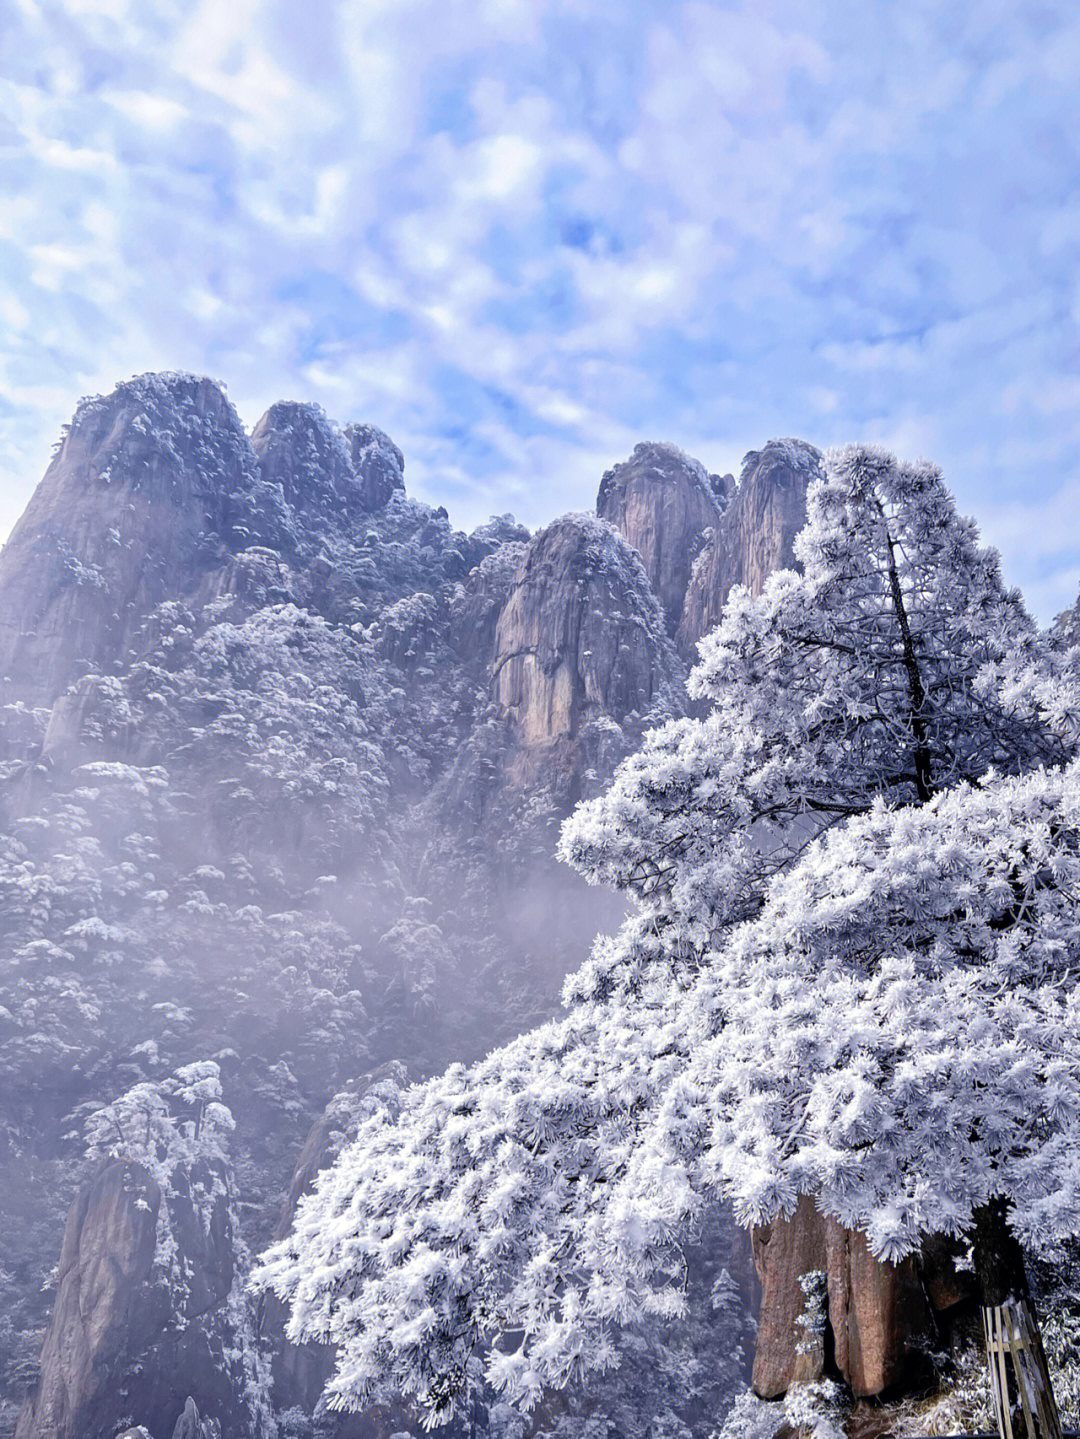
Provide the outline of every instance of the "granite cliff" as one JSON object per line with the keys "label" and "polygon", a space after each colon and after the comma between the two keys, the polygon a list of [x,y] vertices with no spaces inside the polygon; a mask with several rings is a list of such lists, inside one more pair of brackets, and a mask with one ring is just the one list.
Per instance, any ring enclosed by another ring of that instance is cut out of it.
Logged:
{"label": "granite cliff", "polygon": [[793,541],[805,522],[807,486],[819,470],[819,451],[798,440],[777,440],[745,457],[739,482],[724,513],[697,555],[686,592],[678,631],[679,643],[687,649],[718,623],[729,592],[736,585],[744,585],[759,594],[767,576],[774,570],[790,567],[794,563]]}
{"label": "granite cliff", "polygon": [[671,445],[639,442],[630,458],[603,474],[597,502],[597,516],[613,525],[640,555],[652,587],[662,607],[668,632],[673,635],[680,624],[695,557],[720,522],[733,490],[733,477],[707,474],[702,466]]}

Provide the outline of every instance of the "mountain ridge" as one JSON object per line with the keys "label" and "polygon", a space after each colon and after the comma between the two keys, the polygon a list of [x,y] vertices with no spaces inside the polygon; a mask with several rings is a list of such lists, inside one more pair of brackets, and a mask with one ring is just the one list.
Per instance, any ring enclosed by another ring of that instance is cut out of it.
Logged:
{"label": "mountain ridge", "polygon": [[[601,479],[597,514],[559,517],[534,534],[502,515],[467,533],[405,491],[405,457],[389,437],[365,423],[336,427],[316,405],[280,401],[246,434],[222,387],[199,376],[144,375],[82,405],[0,558],[0,905],[12,958],[0,1005],[7,1046],[2,1070],[16,1207],[0,1227],[0,1266],[21,1275],[3,1303],[22,1373],[32,1372],[45,1318],[39,1287],[57,1255],[65,1205],[93,1176],[73,1139],[82,1117],[132,1084],[159,1085],[174,1068],[215,1055],[238,1126],[231,1140],[239,1241],[256,1250],[278,1225],[305,1134],[353,1076],[405,1059],[414,1078],[497,1043],[551,1013],[563,975],[581,962],[591,936],[618,921],[622,908],[553,861],[558,826],[576,802],[600,789],[649,727],[685,712],[687,661],[724,588],[759,584],[789,544],[817,452],[764,445],[735,486],[668,445],[647,441]],[[134,1333],[105,1326],[111,1336],[96,1359],[120,1376],[149,1362]],[[77,1411],[51,1429],[31,1402],[19,1439],[94,1439]],[[64,1389],[63,1346],[53,1341],[40,1383],[50,1394]],[[192,1374],[190,1394],[213,1417],[220,1383]],[[93,1403],[100,1435],[127,1414]],[[5,1381],[9,1414],[25,1380]],[[26,1239],[26,1205],[44,1216]],[[208,1346],[222,1316],[208,1310]],[[717,1343],[707,1324],[691,1342]]]}

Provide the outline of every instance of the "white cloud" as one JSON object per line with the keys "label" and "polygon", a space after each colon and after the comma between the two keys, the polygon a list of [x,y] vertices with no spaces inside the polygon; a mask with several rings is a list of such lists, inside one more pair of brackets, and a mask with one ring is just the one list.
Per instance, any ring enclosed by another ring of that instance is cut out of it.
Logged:
{"label": "white cloud", "polygon": [[407,447],[411,488],[448,504],[459,523],[515,504],[531,522],[591,503],[600,472],[642,436],[673,438],[713,468],[736,469],[741,452],[780,432],[827,443],[866,435],[934,454],[1043,613],[1080,570],[1076,325],[1080,304],[1076,158],[1069,141],[1080,19],[1064,4],[1029,11],[1002,1],[962,12],[940,0],[900,7],[872,0],[851,17],[791,0],[604,5],[598,0],[329,0],[325,3],[66,1],[62,8],[16,6],[0,89],[11,140],[4,152],[0,309],[7,413],[0,414],[0,534],[18,513],[78,395],[146,367],[186,367],[223,375],[249,423],[279,395],[311,396],[345,419],[371,417]]}

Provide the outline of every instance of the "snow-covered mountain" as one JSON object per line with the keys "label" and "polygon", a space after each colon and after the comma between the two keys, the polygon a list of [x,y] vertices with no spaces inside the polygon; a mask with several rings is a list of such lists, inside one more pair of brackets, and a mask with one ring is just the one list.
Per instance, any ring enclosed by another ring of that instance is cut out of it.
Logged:
{"label": "snow-covered mountain", "polygon": [[[298,1435],[310,1433],[311,1367],[286,1354],[278,1316],[252,1314],[240,1282],[245,1261],[280,1226],[309,1129],[321,1137],[299,1167],[310,1183],[312,1153],[330,1156],[359,1104],[392,1101],[392,1086],[477,1054],[555,1009],[561,979],[620,911],[552,859],[559,826],[576,802],[597,792],[650,726],[687,711],[686,667],[730,590],[790,561],[817,452],[788,439],[749,453],[740,480],[711,475],[672,445],[644,444],[602,477],[596,514],[561,516],[534,536],[505,515],[467,534],[407,493],[405,457],[389,438],[367,423],[338,428],[315,405],[275,403],[248,436],[220,385],[191,375],[144,375],[80,405],[41,484],[0,555],[0,1101],[6,1190],[0,1204],[0,1383],[9,1421],[24,1398],[19,1439],[109,1439],[127,1422],[165,1436],[190,1395],[232,1435],[257,1430],[271,1403]],[[639,1386],[687,1435],[740,1365],[718,1366],[679,1389],[670,1373],[694,1368],[727,1323],[734,1356],[740,1309],[727,1292],[673,1334],[641,1338]],[[208,1062],[233,1119],[205,1153],[202,1100],[181,1076]],[[714,1291],[726,1266],[748,1291],[751,1268],[721,1235],[699,1267]],[[403,1432],[408,1415],[319,1422],[355,1436]],[[614,1425],[617,1385],[573,1412]],[[553,1403],[533,1429],[556,1434],[570,1411]],[[84,1137],[115,1128],[113,1148]]]}

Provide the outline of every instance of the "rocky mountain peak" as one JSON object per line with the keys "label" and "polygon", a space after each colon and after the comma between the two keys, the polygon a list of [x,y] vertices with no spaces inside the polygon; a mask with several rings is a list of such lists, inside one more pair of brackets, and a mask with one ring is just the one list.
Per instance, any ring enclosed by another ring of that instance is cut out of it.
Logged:
{"label": "rocky mountain peak", "polygon": [[691,653],[697,641],[719,622],[727,596],[735,585],[745,585],[758,594],[771,571],[794,565],[793,541],[805,523],[807,486],[821,473],[819,450],[807,443],[793,438],[769,441],[760,451],[749,451],[744,458],[740,479],[717,526],[695,560],[678,631],[679,644],[684,653]]}
{"label": "rocky mountain peak", "polygon": [[107,448],[115,450],[126,433],[144,434],[147,426],[159,432],[173,434],[179,429],[205,424],[210,434],[215,430],[229,430],[243,435],[243,428],[222,383],[205,376],[182,372],[147,372],[120,382],[110,394],[82,398],[68,430],[69,437],[80,435],[93,447],[109,441]]}
{"label": "rocky mountain peak", "polygon": [[139,375],[117,385],[111,394],[81,399],[70,426],[66,427],[41,489],[63,489],[65,501],[73,499],[68,487],[84,487],[95,492],[99,503],[107,490],[125,489],[172,502],[190,492],[221,507],[207,518],[223,521],[226,502],[249,486],[251,472],[250,453],[242,423],[220,384],[212,379],[183,373],[164,372]]}
{"label": "rocky mountain peak", "polygon": [[681,682],[681,667],[665,633],[664,618],[639,555],[611,525],[587,515],[567,515],[540,532],[530,541],[497,625],[492,670],[494,699],[513,717],[521,746],[529,753],[574,741],[592,718],[609,717],[619,722],[633,712],[643,713]]}
{"label": "rocky mountain peak", "polygon": [[379,427],[364,423],[353,423],[346,427],[344,435],[349,455],[360,489],[361,504],[365,510],[372,511],[384,508],[395,491],[404,491],[404,456],[400,448]]}
{"label": "rocky mountain peak", "polygon": [[769,440],[761,451],[749,451],[743,458],[739,482],[739,490],[749,483],[764,487],[770,485],[781,488],[797,486],[801,477],[803,483],[807,484],[821,473],[821,452],[814,446],[800,439],[789,437]]}
{"label": "rocky mountain peak", "polygon": [[83,670],[122,655],[135,619],[160,601],[190,587],[193,575],[251,535],[260,510],[256,467],[242,424],[220,385],[209,379],[183,374],[150,374],[121,383],[110,395],[81,401],[47,471],[0,555],[0,585],[6,601],[0,616],[0,679],[8,696],[48,704]]}
{"label": "rocky mountain peak", "polygon": [[673,634],[679,625],[693,561],[704,540],[705,531],[717,524],[726,504],[730,478],[709,475],[699,461],[689,458],[675,445],[657,442],[638,442],[630,458],[603,474],[597,501],[597,515],[612,524],[640,554],[651,583],[661,602],[668,633]]}
{"label": "rocky mountain peak", "polygon": [[310,403],[283,401],[273,404],[257,423],[251,435],[251,442],[263,476],[268,483],[280,486],[287,504],[297,514],[310,517],[355,512],[362,508],[361,490],[344,436],[330,421],[320,406]]}

